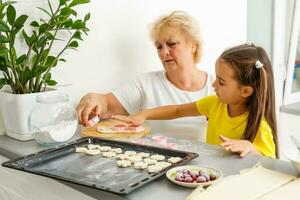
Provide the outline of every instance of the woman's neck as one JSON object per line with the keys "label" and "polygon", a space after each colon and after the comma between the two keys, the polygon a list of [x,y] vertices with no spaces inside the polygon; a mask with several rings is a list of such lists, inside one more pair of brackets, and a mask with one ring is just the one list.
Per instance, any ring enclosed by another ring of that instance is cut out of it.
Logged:
{"label": "woman's neck", "polygon": [[195,68],[191,70],[184,70],[180,69],[169,71],[166,72],[167,79],[176,87],[182,90],[189,91],[196,91],[201,89],[205,87],[207,80],[207,74],[203,71],[202,71]]}

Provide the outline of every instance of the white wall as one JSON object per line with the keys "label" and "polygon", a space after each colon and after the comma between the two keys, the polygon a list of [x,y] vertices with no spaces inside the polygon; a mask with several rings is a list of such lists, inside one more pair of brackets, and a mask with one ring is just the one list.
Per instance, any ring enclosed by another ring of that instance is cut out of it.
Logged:
{"label": "white wall", "polygon": [[[247,0],[228,0],[224,1],[216,0],[188,0],[184,1],[180,0],[111,0],[107,1],[99,0],[92,0],[89,4],[79,6],[79,15],[90,11],[91,15],[91,20],[87,23],[90,30],[89,34],[80,45],[78,51],[74,52],[69,52],[64,56],[68,63],[63,63],[54,70],[53,77],[61,84],[73,84],[63,89],[71,95],[74,101],[78,101],[81,96],[88,92],[107,92],[117,87],[133,78],[139,73],[162,69],[162,68],[148,33],[147,25],[151,22],[158,16],[162,14],[168,13],[173,10],[185,10],[198,19],[203,37],[204,45],[204,52],[203,59],[198,67],[214,72],[214,61],[224,48],[236,44],[246,42],[247,10]],[[34,6],[29,6],[28,2],[41,2],[41,0],[30,0],[32,1],[18,0],[22,3],[28,5],[22,9],[31,10]]]}

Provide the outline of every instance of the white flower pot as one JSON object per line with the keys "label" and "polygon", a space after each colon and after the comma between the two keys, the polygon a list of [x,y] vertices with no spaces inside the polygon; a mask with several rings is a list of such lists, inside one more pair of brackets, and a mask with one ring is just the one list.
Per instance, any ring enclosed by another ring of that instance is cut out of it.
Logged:
{"label": "white flower pot", "polygon": [[10,89],[8,87],[4,87],[4,88],[0,90],[0,110],[4,128],[7,135],[13,138],[24,141],[33,139],[33,136],[29,128],[29,122],[28,124],[30,114],[32,110],[36,103],[36,96],[39,95],[48,95],[46,94],[57,92],[57,90],[53,89],[49,89],[48,91],[40,93],[22,94],[12,94]]}

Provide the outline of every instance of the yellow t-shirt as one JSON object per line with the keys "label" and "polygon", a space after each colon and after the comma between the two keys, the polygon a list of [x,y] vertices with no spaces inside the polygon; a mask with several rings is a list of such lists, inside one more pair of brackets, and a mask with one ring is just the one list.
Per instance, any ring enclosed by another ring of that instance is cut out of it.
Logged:
{"label": "yellow t-shirt", "polygon": [[[248,112],[247,112],[235,117],[231,117],[228,115],[227,104],[220,102],[217,96],[213,95],[214,96],[208,96],[204,98],[197,101],[196,104],[197,109],[200,114],[207,116],[208,120],[208,124],[206,136],[206,142],[209,144],[215,144],[217,145],[221,143],[221,140],[219,139],[219,135],[223,135],[226,137],[233,139],[241,139],[242,136],[247,124]],[[265,156],[276,158],[275,151],[275,144],[273,140],[272,130],[265,119],[263,119],[253,143],[257,149]]]}

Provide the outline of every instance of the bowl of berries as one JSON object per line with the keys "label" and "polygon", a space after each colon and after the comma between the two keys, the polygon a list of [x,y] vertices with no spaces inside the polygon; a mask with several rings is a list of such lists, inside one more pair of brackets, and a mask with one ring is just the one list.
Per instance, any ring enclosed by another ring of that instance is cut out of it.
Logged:
{"label": "bowl of berries", "polygon": [[209,167],[204,167],[189,165],[185,166],[182,166],[173,168],[167,171],[166,175],[168,179],[174,183],[179,185],[182,186],[194,188],[200,186],[200,185],[204,187],[212,184],[218,181],[222,178],[223,175],[221,171],[217,169]]}

